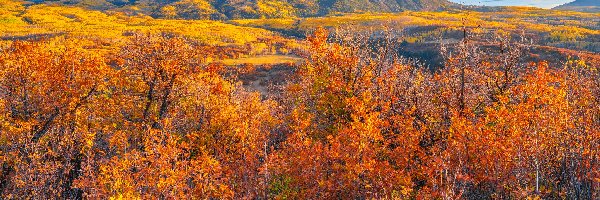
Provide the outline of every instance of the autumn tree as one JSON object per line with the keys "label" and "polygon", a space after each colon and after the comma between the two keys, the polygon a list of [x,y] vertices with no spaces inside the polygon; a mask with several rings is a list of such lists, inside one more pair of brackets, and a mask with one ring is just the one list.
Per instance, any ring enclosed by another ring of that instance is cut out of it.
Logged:
{"label": "autumn tree", "polygon": [[113,72],[111,68],[105,65],[101,57],[77,49],[74,45],[52,46],[48,43],[14,42],[11,47],[2,51],[0,57],[0,89],[2,94],[0,99],[2,112],[1,120],[2,186],[1,190],[4,198],[27,198],[40,197],[81,198],[81,191],[73,187],[73,182],[77,179],[86,155],[93,145],[96,135],[102,129],[101,120],[95,117],[97,113],[96,106],[105,100],[98,95],[108,89],[107,80]]}
{"label": "autumn tree", "polygon": [[141,35],[136,35],[113,59],[118,74],[112,88],[112,108],[104,110],[114,115],[106,118],[106,124],[113,124],[104,140],[109,146],[97,146],[108,155],[88,162],[85,177],[78,182],[78,186],[84,188],[88,197],[153,197],[176,198],[193,196],[211,198],[255,197],[261,194],[264,174],[261,170],[265,164],[265,147],[270,128],[275,122],[270,111],[273,106],[271,102],[261,100],[259,95],[244,91],[236,83],[224,78],[222,67],[217,64],[206,64],[205,60],[209,51],[190,40],[172,35]]}
{"label": "autumn tree", "polygon": [[[263,96],[242,87],[235,74],[244,70],[225,67],[211,59],[238,56],[235,47],[216,47],[174,34],[135,33],[115,52],[95,53],[72,38],[43,41],[16,41],[0,50],[0,198],[49,198],[202,199],[367,199],[598,199],[600,184],[600,70],[595,62],[570,59],[561,66],[540,62],[527,62],[523,59],[531,46],[502,31],[492,37],[475,35],[465,28],[463,41],[442,48],[445,61],[442,68],[431,70],[415,61],[399,56],[398,48],[403,40],[391,32],[364,32],[317,29],[305,42],[308,46],[304,63],[294,67],[294,73],[276,96]],[[231,10],[236,15],[255,14],[249,7],[247,11]],[[248,3],[231,0],[222,6],[243,5]],[[269,1],[262,1],[268,6],[281,6]],[[288,1],[292,4],[306,4],[302,1]]]}
{"label": "autumn tree", "polygon": [[[368,37],[341,35],[332,36],[320,28],[308,41],[311,46],[311,54],[297,72],[298,80],[287,87],[288,95],[282,104],[288,106],[285,122],[287,138],[274,156],[273,175],[270,181],[270,194],[275,197],[326,198],[456,198],[555,198],[568,197],[593,198],[595,178],[597,152],[593,149],[597,142],[592,135],[597,134],[595,125],[580,116],[587,115],[593,119],[597,112],[590,106],[596,97],[590,96],[598,87],[593,81],[594,69],[579,63],[564,69],[552,68],[545,63],[526,63],[522,59],[528,45],[501,34],[488,41],[491,46],[483,46],[470,35],[450,49],[444,69],[432,72],[393,56],[394,41],[386,41],[382,47]],[[587,87],[575,84],[575,80],[584,81]]]}
{"label": "autumn tree", "polygon": [[330,34],[323,29],[319,29],[308,40],[311,46],[311,54],[306,64],[300,67],[298,74],[300,81],[288,86],[289,96],[288,102],[282,105],[291,105],[287,121],[290,132],[283,148],[277,155],[271,191],[273,195],[280,197],[325,198],[407,198],[412,194],[413,184],[409,171],[414,170],[409,167],[421,153],[418,146],[421,130],[414,125],[415,115],[415,107],[398,104],[405,89],[409,92],[421,91],[426,84],[417,83],[423,79],[415,79],[417,86],[413,87],[409,78],[426,76],[419,71],[409,67],[391,52],[379,54],[387,49],[368,50],[364,47],[371,45],[359,39],[340,36],[334,41],[328,40]]}

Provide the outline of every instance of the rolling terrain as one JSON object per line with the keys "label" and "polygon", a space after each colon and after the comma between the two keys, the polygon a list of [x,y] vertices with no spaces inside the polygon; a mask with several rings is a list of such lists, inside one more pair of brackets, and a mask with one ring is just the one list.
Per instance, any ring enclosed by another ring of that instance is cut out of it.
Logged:
{"label": "rolling terrain", "polygon": [[159,0],[57,0],[48,1],[40,0],[36,0],[32,3],[41,4],[76,6],[97,10],[122,12],[130,14],[134,14],[141,13],[155,17],[193,19],[215,19],[219,20],[226,19],[255,18],[298,17],[317,16],[323,16],[338,13],[361,12],[397,12],[406,10],[423,11],[439,10],[454,4],[444,0],[385,0],[381,1],[359,0],[327,0],[317,1],[295,0],[255,0],[251,1],[239,0],[169,0],[165,1]]}
{"label": "rolling terrain", "polygon": [[[0,199],[600,199],[600,13],[525,7],[492,7],[462,6],[441,0],[32,0],[0,0]],[[570,6],[582,6],[585,1],[577,1]]]}
{"label": "rolling terrain", "polygon": [[592,0],[575,0],[575,1],[555,7],[555,8],[552,9],[559,10],[567,10],[585,12],[596,12],[596,13],[600,12],[600,1]]}
{"label": "rolling terrain", "polygon": [[[292,17],[275,16],[259,19],[252,19],[259,16],[244,16],[251,19],[212,20],[205,19],[199,20],[188,19],[193,17],[176,15],[168,17],[152,13],[166,6],[180,4],[185,1],[95,1],[94,5],[105,5],[101,7],[90,7],[92,1],[43,1],[29,2],[12,0],[0,2],[3,11],[0,15],[0,26],[2,43],[8,45],[12,40],[27,39],[78,40],[80,44],[85,44],[90,51],[110,53],[119,48],[136,32],[153,33],[170,33],[185,36],[205,45],[218,46],[229,51],[222,51],[205,59],[210,62],[221,62],[231,66],[237,66],[246,64],[259,65],[271,65],[286,64],[305,56],[306,46],[303,42],[304,37],[319,27],[324,27],[332,30],[379,33],[388,34],[403,43],[396,50],[398,55],[411,59],[418,60],[430,69],[438,69],[443,65],[444,60],[440,50],[442,44],[451,45],[463,39],[463,30],[467,31],[470,38],[486,44],[493,34],[501,33],[516,39],[522,38],[534,44],[530,46],[531,54],[525,59],[531,61],[548,60],[552,66],[559,66],[571,58],[587,58],[589,64],[598,64],[590,61],[597,59],[600,48],[600,14],[518,7],[495,8],[491,9],[459,10],[447,6],[444,11],[409,11],[439,9],[431,7],[427,3],[405,2],[398,1],[394,8],[369,4],[370,9],[381,9],[384,13],[360,13],[356,10],[327,16],[299,17],[305,14],[295,12]],[[327,7],[330,11],[319,11],[312,14],[337,12],[338,5],[357,5],[358,4],[339,1],[331,1],[329,6],[322,2],[316,7]],[[240,16],[234,17],[225,15],[215,8],[226,6],[226,2],[213,1],[202,5],[209,6],[211,11],[218,12],[224,15],[221,19],[244,17]],[[294,4],[293,10],[309,9],[306,5]],[[133,7],[150,9],[139,9],[135,15],[126,10]],[[254,80],[267,84],[271,78]],[[452,5],[443,2],[438,4],[433,1],[431,5]],[[193,6],[189,8],[196,12],[201,11]],[[176,12],[183,12],[180,7],[175,7]],[[264,87],[260,86],[260,91],[265,91]],[[410,6],[417,4],[423,7]],[[251,85],[250,81],[243,81]]]}
{"label": "rolling terrain", "polygon": [[600,13],[583,13],[522,7],[508,7],[506,8],[496,8],[492,11],[470,10],[464,11],[452,10],[437,12],[419,12],[407,11],[395,13],[346,14],[334,16],[287,19],[244,19],[227,21],[235,25],[262,28],[290,36],[302,38],[306,34],[311,32],[318,27],[324,27],[337,30],[347,29],[354,32],[393,31],[396,38],[403,41],[403,45],[400,50],[402,55],[419,59],[431,66],[439,66],[441,59],[439,52],[440,44],[460,41],[464,36],[463,31],[467,30],[469,36],[483,41],[486,35],[500,33],[507,34],[516,39],[524,39],[537,45],[532,48],[545,47],[552,47],[553,54],[539,49],[540,55],[532,57],[532,61],[540,58],[551,61],[554,65],[558,65],[573,54],[562,54],[563,50],[574,50],[589,54],[598,54],[600,50]]}

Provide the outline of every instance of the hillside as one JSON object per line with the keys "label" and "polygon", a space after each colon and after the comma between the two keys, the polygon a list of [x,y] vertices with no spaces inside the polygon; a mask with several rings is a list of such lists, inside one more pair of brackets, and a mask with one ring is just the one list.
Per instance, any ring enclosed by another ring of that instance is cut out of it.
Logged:
{"label": "hillside", "polygon": [[584,12],[600,12],[600,1],[594,0],[577,0],[570,3],[565,4],[554,8],[552,9],[563,10],[568,10]]}
{"label": "hillside", "polygon": [[49,1],[39,0],[35,0],[34,3],[38,3],[67,5],[83,7],[96,10],[124,12],[131,15],[135,15],[141,13],[155,17],[168,18],[197,19],[218,19],[263,18],[297,17],[316,16],[323,16],[337,13],[370,12],[397,12],[406,10],[423,11],[438,10],[453,4],[445,0],[383,0],[379,1],[361,0],[324,0],[318,1],[296,0],[254,0],[250,1],[242,0],[131,0],[56,0]]}
{"label": "hillside", "polygon": [[[436,66],[442,61],[439,52],[440,37],[450,41],[460,41],[463,37],[463,26],[472,31],[474,35],[483,35],[501,30],[506,33],[510,33],[514,38],[518,38],[522,35],[534,41],[537,45],[558,48],[591,52],[597,54],[600,50],[600,16],[595,13],[579,13],[570,11],[552,10],[524,7],[504,7],[493,12],[468,11],[414,12],[409,11],[398,13],[382,13],[348,14],[324,17],[314,17],[295,19],[251,19],[231,20],[227,22],[235,25],[261,28],[288,35],[298,37],[309,34],[319,27],[325,27],[333,29],[349,29],[355,32],[376,30],[385,31],[391,27],[396,30],[402,30],[399,34],[406,43],[401,49],[403,56],[415,58],[425,61],[429,66]],[[540,57],[551,62],[555,65],[559,65],[569,55],[559,56],[541,51]]]}
{"label": "hillside", "polygon": [[8,0],[0,0],[0,199],[369,199],[600,199],[600,12],[593,13],[525,7],[460,7],[442,0]]}
{"label": "hillside", "polygon": [[261,41],[276,41],[277,34],[267,30],[256,28],[236,26],[218,21],[204,20],[191,20],[157,19],[145,16],[128,16],[85,9],[78,7],[70,7],[50,5],[37,5],[23,6],[21,1],[0,1],[0,45],[7,40],[48,38],[61,37],[89,39],[96,41],[103,41],[103,45],[91,45],[87,48],[95,51],[106,50],[111,51],[119,47],[128,37],[137,32],[148,33],[160,33],[165,32],[182,35],[204,44],[222,46],[242,46],[252,43],[254,51],[261,51],[256,46],[264,46]]}

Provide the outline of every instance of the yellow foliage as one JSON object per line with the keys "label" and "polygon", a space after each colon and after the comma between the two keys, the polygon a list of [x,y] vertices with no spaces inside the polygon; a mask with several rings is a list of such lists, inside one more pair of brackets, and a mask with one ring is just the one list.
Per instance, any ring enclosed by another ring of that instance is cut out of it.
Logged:
{"label": "yellow foliage", "polygon": [[245,58],[233,59],[226,59],[219,62],[221,62],[226,65],[232,65],[251,64],[255,65],[270,64],[293,64],[301,62],[303,60],[300,58],[291,56],[273,55],[265,55],[261,56],[258,56]]}
{"label": "yellow foliage", "polygon": [[[151,33],[170,32],[179,34],[196,39],[201,42],[214,45],[237,44],[243,44],[256,41],[260,38],[266,38],[274,36],[272,32],[262,29],[236,26],[216,21],[204,20],[177,20],[155,19],[145,16],[135,16],[131,17],[122,15],[110,15],[97,11],[93,11],[75,7],[66,7],[42,5],[35,5],[27,8],[22,15],[19,16],[15,13],[0,15],[0,32],[7,36],[30,36],[36,34],[65,34],[73,36],[102,39],[106,39],[111,44],[117,46],[121,45],[124,41],[124,34],[130,32],[146,32]],[[19,6],[14,6],[17,11]]]}
{"label": "yellow foliage", "polygon": [[294,7],[288,3],[284,1],[272,0],[258,0],[257,3],[258,11],[260,14],[262,19],[263,18],[275,18],[290,17],[294,16],[296,11]]}
{"label": "yellow foliage", "polygon": [[[501,30],[509,32],[519,32],[524,31],[540,33],[548,33],[552,39],[559,41],[575,41],[582,38],[600,35],[600,30],[591,28],[595,19],[599,18],[600,14],[571,12],[518,7],[496,12],[458,11],[424,12],[407,11],[400,13],[379,13],[345,14],[333,16],[296,19],[255,19],[233,20],[233,24],[264,28],[290,30],[298,29],[309,32],[319,27],[351,27],[358,30],[381,30],[387,27],[402,28],[416,26],[438,26],[450,29],[461,30],[464,26],[473,32],[480,33]],[[553,19],[552,23],[534,21],[538,18]],[[576,18],[580,20],[562,20]]]}

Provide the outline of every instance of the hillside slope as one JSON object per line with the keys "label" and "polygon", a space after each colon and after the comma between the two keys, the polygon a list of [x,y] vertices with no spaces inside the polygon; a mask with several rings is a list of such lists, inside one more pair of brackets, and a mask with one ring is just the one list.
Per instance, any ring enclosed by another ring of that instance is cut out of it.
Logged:
{"label": "hillside slope", "polygon": [[577,0],[570,3],[565,4],[554,8],[552,9],[563,10],[568,10],[584,12],[600,12],[600,1],[596,0]]}
{"label": "hillside slope", "polygon": [[155,19],[144,16],[128,16],[108,13],[76,7],[45,5],[44,4],[23,6],[19,1],[0,1],[0,41],[5,40],[48,38],[65,35],[69,37],[84,38],[91,38],[106,41],[106,47],[119,44],[135,32],[150,33],[158,33],[165,32],[177,34],[193,39],[203,44],[219,46],[245,45],[251,43],[258,43],[263,40],[274,40],[277,34],[267,30],[256,28],[236,26],[218,21],[204,20],[185,20]]}
{"label": "hillside slope", "polygon": [[252,18],[271,18],[290,17],[323,16],[336,13],[371,12],[397,12],[406,10],[425,11],[438,10],[453,4],[446,0],[379,0],[377,1],[367,0],[256,0],[34,0],[31,2],[38,3],[68,5],[106,11],[116,11],[134,15],[140,13],[163,18],[208,19],[229,19]]}

